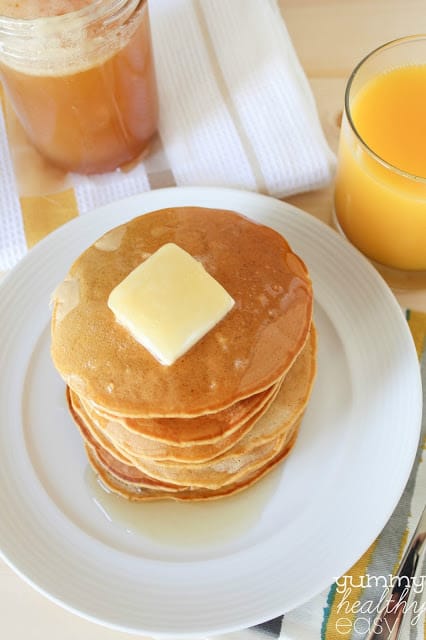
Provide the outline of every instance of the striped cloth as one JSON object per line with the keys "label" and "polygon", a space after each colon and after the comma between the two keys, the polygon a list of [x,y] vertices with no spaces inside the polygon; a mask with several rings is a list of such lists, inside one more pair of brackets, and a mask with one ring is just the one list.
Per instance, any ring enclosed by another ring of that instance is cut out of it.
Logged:
{"label": "striped cloth", "polygon": [[88,177],[66,174],[48,165],[32,147],[3,95],[0,116],[0,271],[11,268],[27,250],[49,231],[78,215],[112,201],[151,189],[176,185],[232,187],[261,192],[279,197],[324,186],[331,180],[335,160],[325,141],[310,88],[296,55],[275,0],[150,0],[150,11],[160,104],[159,136],[149,157],[129,170]]}

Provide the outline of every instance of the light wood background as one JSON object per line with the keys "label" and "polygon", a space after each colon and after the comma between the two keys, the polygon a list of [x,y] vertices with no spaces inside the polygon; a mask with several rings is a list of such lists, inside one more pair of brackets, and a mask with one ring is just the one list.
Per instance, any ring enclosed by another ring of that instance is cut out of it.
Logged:
{"label": "light wood background", "polygon": [[[368,52],[386,41],[406,35],[417,33],[426,22],[426,4],[424,0],[278,0],[284,18],[303,67],[310,81],[317,103],[324,130],[332,148],[336,149],[346,80],[355,64]],[[5,564],[0,561],[0,636],[9,640],[48,640],[55,637],[64,640],[131,640],[134,636],[106,629],[81,619],[61,609],[36,592],[13,573]],[[290,198],[292,203],[310,212],[326,221],[330,220],[332,190],[328,189]],[[402,303],[426,311],[426,292],[417,292],[398,296]]]}

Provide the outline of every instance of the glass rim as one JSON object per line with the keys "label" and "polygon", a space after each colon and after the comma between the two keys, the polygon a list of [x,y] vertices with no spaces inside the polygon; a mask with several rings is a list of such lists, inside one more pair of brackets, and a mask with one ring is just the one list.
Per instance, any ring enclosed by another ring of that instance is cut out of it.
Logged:
{"label": "glass rim", "polygon": [[419,176],[399,168],[384,159],[368,145],[359,132],[352,118],[349,101],[349,97],[352,85],[359,71],[368,60],[385,49],[405,43],[412,42],[419,40],[426,41],[426,33],[422,34],[418,34],[397,38],[387,42],[379,46],[368,53],[360,60],[351,73],[345,88],[344,108],[346,117],[351,128],[354,134],[369,155],[387,169],[405,178],[421,183],[426,184],[426,176]]}

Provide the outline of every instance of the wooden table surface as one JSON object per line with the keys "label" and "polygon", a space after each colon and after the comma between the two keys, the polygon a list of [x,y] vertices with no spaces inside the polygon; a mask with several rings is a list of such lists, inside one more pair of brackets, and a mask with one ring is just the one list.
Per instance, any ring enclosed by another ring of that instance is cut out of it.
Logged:
{"label": "wooden table surface", "polygon": [[[383,43],[398,37],[416,33],[421,29],[426,17],[426,5],[424,0],[278,0],[284,18],[303,67],[310,81],[326,136],[332,148],[336,150],[346,81],[354,65],[368,52]],[[64,640],[79,638],[86,640],[129,640],[133,636],[103,628],[79,618],[65,611],[42,596],[17,577],[5,564],[0,561],[0,628],[2,637],[12,640],[48,640],[55,637]],[[289,201],[328,222],[331,214],[332,188],[292,197]],[[426,291],[397,294],[402,304],[426,311]]]}

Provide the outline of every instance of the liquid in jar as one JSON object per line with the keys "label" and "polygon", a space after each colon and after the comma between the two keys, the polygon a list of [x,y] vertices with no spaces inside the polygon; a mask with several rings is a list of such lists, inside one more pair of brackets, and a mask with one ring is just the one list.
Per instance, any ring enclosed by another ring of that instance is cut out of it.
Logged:
{"label": "liquid in jar", "polygon": [[87,0],[64,0],[52,2],[37,0],[14,2],[0,0],[0,36],[5,43],[0,59],[0,78],[10,101],[30,140],[39,151],[55,165],[69,171],[87,174],[109,171],[129,162],[147,150],[157,127],[158,106],[147,2],[112,0],[100,3]]}

